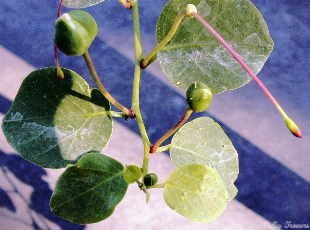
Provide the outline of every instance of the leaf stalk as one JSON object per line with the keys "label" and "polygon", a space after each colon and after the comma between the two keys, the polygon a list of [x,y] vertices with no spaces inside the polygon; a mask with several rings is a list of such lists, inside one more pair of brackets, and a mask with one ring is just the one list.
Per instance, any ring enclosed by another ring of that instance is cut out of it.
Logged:
{"label": "leaf stalk", "polygon": [[196,20],[203,25],[214,38],[222,45],[223,45],[232,56],[241,66],[256,83],[263,92],[275,107],[284,121],[287,127],[291,132],[294,136],[301,138],[302,134],[300,130],[294,121],[288,116],[279,103],[271,93],[269,90],[262,81],[249,66],[243,59],[226,40],[211,26],[209,22],[200,15],[197,13],[193,15]]}
{"label": "leaf stalk", "polygon": [[161,42],[156,45],[141,61],[140,64],[141,68],[144,69],[153,62],[156,58],[157,53],[159,52],[169,43],[176,33],[181,24],[186,16],[186,12],[182,12],[178,14],[173,24],[168,33]]}
{"label": "leaf stalk", "polygon": [[[54,60],[56,68],[57,73],[57,77],[61,78],[59,79],[64,79],[64,74],[61,68],[60,61],[60,54],[58,49],[56,45],[54,43]],[[57,8],[57,17],[58,19],[61,15],[62,6],[63,0],[59,0],[59,2]]]}
{"label": "leaf stalk", "polygon": [[[151,146],[150,153],[153,154],[157,152],[159,152],[160,147],[164,141],[165,141],[175,133],[179,128],[183,126],[190,117],[192,115],[193,111],[191,108],[187,108],[184,114],[178,122],[170,129],[160,138]],[[162,151],[163,147],[162,148],[160,151]]]}
{"label": "leaf stalk", "polygon": [[132,110],[131,110],[127,108],[121,104],[107,91],[105,87],[101,81],[93,62],[91,57],[88,51],[86,51],[84,55],[83,53],[83,57],[91,75],[95,83],[99,90],[108,101],[117,108],[121,111],[129,118],[134,118],[135,116]]}

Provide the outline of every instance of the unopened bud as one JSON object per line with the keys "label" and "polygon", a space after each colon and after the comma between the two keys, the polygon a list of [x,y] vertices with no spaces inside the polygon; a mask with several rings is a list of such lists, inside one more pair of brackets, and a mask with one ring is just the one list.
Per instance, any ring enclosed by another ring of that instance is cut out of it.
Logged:
{"label": "unopened bud", "polygon": [[187,4],[186,9],[186,16],[191,17],[193,17],[196,13],[197,15],[197,9],[195,5],[191,4]]}
{"label": "unopened bud", "polygon": [[98,32],[98,28],[97,24],[95,20],[88,12],[80,10],[73,10],[64,14],[56,20],[55,25],[55,29],[54,42],[58,49],[67,55],[72,56],[80,56],[84,54],[88,49],[92,43],[96,36]]}
{"label": "unopened bud", "polygon": [[209,87],[206,85],[200,82],[193,82],[189,87],[186,92],[187,101],[190,108],[195,112],[200,112],[204,111],[208,108],[212,101],[213,97],[213,95]]}
{"label": "unopened bud", "polygon": [[295,122],[289,117],[286,117],[284,120],[286,125],[292,134],[297,137],[300,138],[302,137],[302,134],[299,128]]}
{"label": "unopened bud", "polygon": [[134,1],[132,0],[119,0],[120,3],[127,9],[131,9],[133,5]]}

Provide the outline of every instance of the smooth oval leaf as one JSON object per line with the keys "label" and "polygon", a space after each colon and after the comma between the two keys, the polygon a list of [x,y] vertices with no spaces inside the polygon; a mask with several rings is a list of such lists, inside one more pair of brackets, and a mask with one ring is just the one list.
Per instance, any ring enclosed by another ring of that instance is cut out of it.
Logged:
{"label": "smooth oval leaf", "polygon": [[214,220],[221,215],[226,208],[228,200],[227,199],[227,192],[224,184],[221,178],[215,169],[213,169],[205,165],[194,164],[190,165],[187,165],[177,169],[173,172],[165,183],[164,192],[164,198],[169,207],[173,209],[178,213],[193,221],[202,222],[209,222]]}
{"label": "smooth oval leaf", "polygon": [[98,152],[91,152],[82,156],[75,165],[68,168],[66,170],[61,176],[58,181],[54,192],[50,201],[50,206],[53,213],[74,223],[81,224],[94,223],[102,220],[110,216],[113,212],[116,206],[123,198],[127,190],[128,185],[123,178],[123,173],[124,169],[121,163],[113,159]]}
{"label": "smooth oval leaf", "polygon": [[3,131],[8,141],[25,159],[44,167],[53,168],[65,167],[68,163],[72,163],[82,154],[92,150],[96,150],[100,151],[107,143],[111,135],[112,129],[112,121],[108,114],[110,106],[107,100],[102,96],[98,90],[91,90],[85,80],[75,72],[67,69],[63,69],[64,75],[64,79],[60,79],[57,75],[56,68],[52,67],[34,71],[24,80],[10,109],[4,118],[2,126]]}
{"label": "smooth oval leaf", "polygon": [[237,195],[237,190],[234,184],[239,172],[238,154],[229,138],[219,124],[210,118],[202,117],[194,120],[184,125],[174,136],[171,142],[170,155],[173,162],[179,167],[191,164],[204,164],[216,169],[218,171],[226,185],[229,193],[229,200],[233,199]]}
{"label": "smooth oval leaf", "polygon": [[63,5],[70,8],[84,8],[99,4],[100,3],[104,1],[105,0],[63,0]]}
{"label": "smooth oval leaf", "polygon": [[[241,87],[250,81],[250,79],[247,74],[225,49],[194,19],[187,18],[182,24],[175,36],[171,41],[157,56],[160,61],[160,65],[169,80],[185,91],[191,83],[195,81],[199,81],[204,83],[209,86],[214,94]],[[209,21],[222,35],[241,55],[257,74],[260,71],[270,54],[273,48],[273,42],[271,38],[266,24],[262,16],[255,6],[248,0],[240,0],[236,1],[228,0],[193,0],[189,2],[196,5],[199,13]],[[186,8],[187,1],[179,0],[170,0],[163,10],[157,23],[157,41],[159,42],[163,39],[170,29],[176,16]]]}

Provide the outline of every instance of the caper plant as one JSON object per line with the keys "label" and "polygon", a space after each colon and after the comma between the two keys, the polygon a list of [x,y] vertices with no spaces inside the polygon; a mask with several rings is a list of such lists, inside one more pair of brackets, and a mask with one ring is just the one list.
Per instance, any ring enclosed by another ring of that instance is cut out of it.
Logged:
{"label": "caper plant", "polygon": [[[164,200],[170,208],[192,221],[207,222],[215,220],[223,213],[227,205],[237,194],[237,189],[234,184],[239,172],[237,152],[230,140],[218,123],[212,119],[204,116],[189,121],[191,114],[207,110],[214,95],[230,90],[237,89],[253,79],[275,106],[290,131],[297,137],[301,137],[301,132],[296,124],[285,112],[261,80],[256,75],[261,69],[273,49],[273,43],[263,17],[250,0],[168,0],[159,17],[156,30],[157,44],[147,55],[143,53],[139,21],[139,0],[119,0],[125,9],[132,11],[135,55],[132,100],[131,106],[126,106],[117,101],[108,91],[101,80],[88,50],[99,30],[95,19],[85,11],[77,9],[61,14],[62,5],[71,8],[83,8],[103,2],[103,0],[64,0],[59,2],[58,13],[54,28],[55,66],[35,70],[25,78],[10,109],[3,120],[2,128],[8,141],[22,157],[42,167],[51,168],[67,168],[58,180],[50,201],[50,206],[53,213],[74,223],[83,224],[98,222],[110,216],[119,202],[124,198],[128,185],[133,184],[149,198],[152,189],[163,189]],[[186,91],[187,108],[177,123],[157,140],[151,142],[143,120],[139,99],[140,80],[144,69],[157,59],[160,61],[161,68],[169,80],[178,87]],[[112,119],[134,119],[137,123],[144,148],[141,165],[125,165],[100,152],[107,143],[112,133]],[[168,150],[176,168],[168,178],[159,182],[156,173],[149,171],[149,157]],[[82,76],[70,69],[62,67],[59,57],[59,51],[70,56],[82,56],[97,88],[91,88]]]}

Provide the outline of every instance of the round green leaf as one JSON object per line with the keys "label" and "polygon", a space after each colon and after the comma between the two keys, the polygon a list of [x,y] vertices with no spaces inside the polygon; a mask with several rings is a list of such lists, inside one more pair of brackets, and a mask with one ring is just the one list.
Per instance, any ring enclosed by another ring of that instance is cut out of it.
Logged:
{"label": "round green leaf", "polygon": [[227,199],[227,192],[224,184],[221,178],[215,169],[213,169],[205,165],[194,164],[190,165],[187,165],[177,169],[173,172],[165,183],[164,192],[164,198],[169,207],[173,209],[178,213],[193,221],[200,222],[209,222],[214,220],[221,215],[226,208],[228,200]]}
{"label": "round green leaf", "polygon": [[63,5],[70,8],[84,8],[92,6],[100,3],[104,1],[105,0],[63,0]]}
{"label": "round green leaf", "polygon": [[171,159],[178,167],[191,164],[204,164],[216,169],[218,171],[226,185],[229,195],[230,200],[234,198],[237,193],[237,190],[234,183],[237,178],[239,171],[238,154],[229,138],[219,124],[214,121],[210,118],[202,117],[194,120],[184,125],[174,136],[171,143],[170,153]]}
{"label": "round green leaf", "polygon": [[[186,18],[180,27],[175,36],[171,41],[158,55],[161,67],[168,78],[172,82],[182,89],[186,90],[192,82],[199,81],[209,86],[214,94],[241,87],[251,80],[246,73],[224,48],[194,19]],[[157,23],[157,39],[159,43],[166,35],[170,29],[178,13],[185,10],[187,4],[191,3],[196,5],[199,13],[211,23],[220,33],[241,55],[257,74],[265,63],[273,48],[273,42],[264,19],[260,13],[250,0],[240,0],[236,1],[228,0],[193,0],[189,2],[181,0],[170,0],[163,10]]]}
{"label": "round green leaf", "polygon": [[123,177],[123,166],[117,161],[109,157],[96,152],[91,152],[82,156],[76,165],[70,167],[62,174],[57,183],[56,188],[50,200],[50,205],[52,212],[58,216],[78,224],[85,224],[98,222],[110,216],[113,212],[116,206],[123,198],[126,192],[128,186]]}
{"label": "round green leaf", "polygon": [[67,69],[63,69],[64,75],[64,79],[57,78],[56,68],[51,67],[34,71],[24,80],[10,109],[3,120],[2,129],[8,141],[25,159],[44,167],[53,168],[65,167],[68,163],[72,163],[82,154],[92,150],[96,150],[100,151],[107,143],[111,135],[112,129],[112,120],[107,114],[110,108],[108,101],[102,96],[98,90],[91,90],[85,80],[75,72]]}

